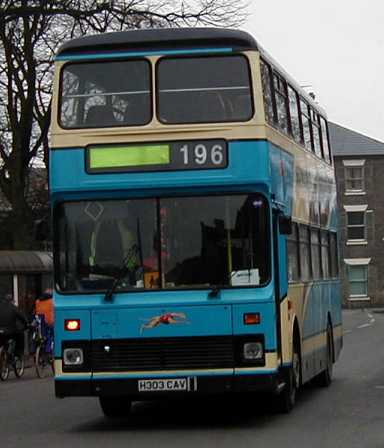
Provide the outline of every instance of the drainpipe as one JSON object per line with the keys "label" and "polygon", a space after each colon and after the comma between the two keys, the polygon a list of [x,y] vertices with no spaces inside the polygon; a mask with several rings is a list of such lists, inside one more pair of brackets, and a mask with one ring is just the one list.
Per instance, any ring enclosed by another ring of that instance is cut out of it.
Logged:
{"label": "drainpipe", "polygon": [[18,281],[18,276],[19,275],[15,274],[13,276],[13,296],[15,305],[18,306],[19,304],[19,298]]}

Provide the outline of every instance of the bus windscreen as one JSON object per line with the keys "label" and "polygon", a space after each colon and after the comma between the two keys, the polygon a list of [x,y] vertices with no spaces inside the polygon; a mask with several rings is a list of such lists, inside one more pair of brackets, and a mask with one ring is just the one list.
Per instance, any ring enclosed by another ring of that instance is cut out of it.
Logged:
{"label": "bus windscreen", "polygon": [[259,194],[235,194],[227,195],[116,200],[82,201],[64,203],[55,209],[57,225],[56,238],[59,290],[85,292],[106,290],[111,286],[116,275],[124,268],[126,274],[116,290],[128,291],[181,288],[186,289],[224,287],[256,287],[266,284],[270,277],[269,256],[269,210],[267,201]]}

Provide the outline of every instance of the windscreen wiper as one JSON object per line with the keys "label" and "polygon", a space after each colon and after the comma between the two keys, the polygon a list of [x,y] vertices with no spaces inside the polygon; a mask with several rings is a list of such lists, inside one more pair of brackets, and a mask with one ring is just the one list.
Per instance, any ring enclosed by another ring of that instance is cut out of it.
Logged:
{"label": "windscreen wiper", "polygon": [[108,302],[112,301],[113,295],[116,289],[119,285],[122,279],[130,272],[137,269],[132,267],[135,266],[135,262],[136,256],[139,250],[138,246],[135,243],[128,251],[122,262],[121,266],[118,271],[114,278],[113,282],[110,288],[105,292],[104,300]]}
{"label": "windscreen wiper", "polygon": [[[219,294],[223,286],[224,285],[212,285],[208,294],[208,297],[211,298],[216,298]],[[235,271],[231,273],[231,274],[229,277],[229,285],[230,283]]]}
{"label": "windscreen wiper", "polygon": [[216,298],[220,292],[221,290],[221,286],[217,285],[212,285],[209,294],[208,292],[208,297],[211,298]]}
{"label": "windscreen wiper", "polygon": [[[224,285],[212,285],[209,294],[208,292],[208,297],[211,298],[216,298],[219,294],[223,286]],[[233,271],[229,277],[229,284],[231,284],[232,278],[236,275],[237,271]],[[248,268],[248,274],[250,277],[250,268]]]}

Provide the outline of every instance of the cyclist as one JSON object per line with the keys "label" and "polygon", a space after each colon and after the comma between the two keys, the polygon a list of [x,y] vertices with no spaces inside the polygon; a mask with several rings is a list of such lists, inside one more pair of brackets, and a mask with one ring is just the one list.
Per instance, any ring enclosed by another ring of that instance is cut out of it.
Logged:
{"label": "cyclist", "polygon": [[54,306],[52,294],[52,289],[47,288],[39,298],[35,302],[35,314],[41,318],[43,315],[43,321],[40,322],[42,334],[46,341],[46,350],[49,351],[51,342],[53,340],[54,332]]}
{"label": "cyclist", "polygon": [[35,314],[36,316],[33,324],[37,333],[37,339],[34,340],[35,344],[35,356],[36,370],[39,377],[41,378],[45,376],[45,368],[51,364],[53,369],[53,361],[52,356],[54,329],[53,331],[54,319],[54,313],[52,293],[52,289],[46,289],[40,297],[35,302]]}
{"label": "cyclist", "polygon": [[52,330],[54,323],[54,308],[52,294],[52,289],[48,288],[43,292],[40,298],[37,299],[35,303],[35,314],[40,315],[44,315],[45,322]]}
{"label": "cyclist", "polygon": [[25,317],[14,304],[11,294],[4,297],[0,297],[0,346],[3,346],[7,340],[14,339],[16,343],[15,353],[20,356],[22,356],[24,349],[24,332],[28,325],[27,319]]}

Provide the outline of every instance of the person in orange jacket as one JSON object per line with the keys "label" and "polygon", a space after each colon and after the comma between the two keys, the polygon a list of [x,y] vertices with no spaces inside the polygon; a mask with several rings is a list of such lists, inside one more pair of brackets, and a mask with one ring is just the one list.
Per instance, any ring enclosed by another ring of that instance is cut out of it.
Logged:
{"label": "person in orange jacket", "polygon": [[45,322],[48,326],[52,328],[54,324],[54,310],[52,294],[52,289],[46,289],[39,299],[37,299],[35,303],[35,314],[40,315],[44,315]]}

